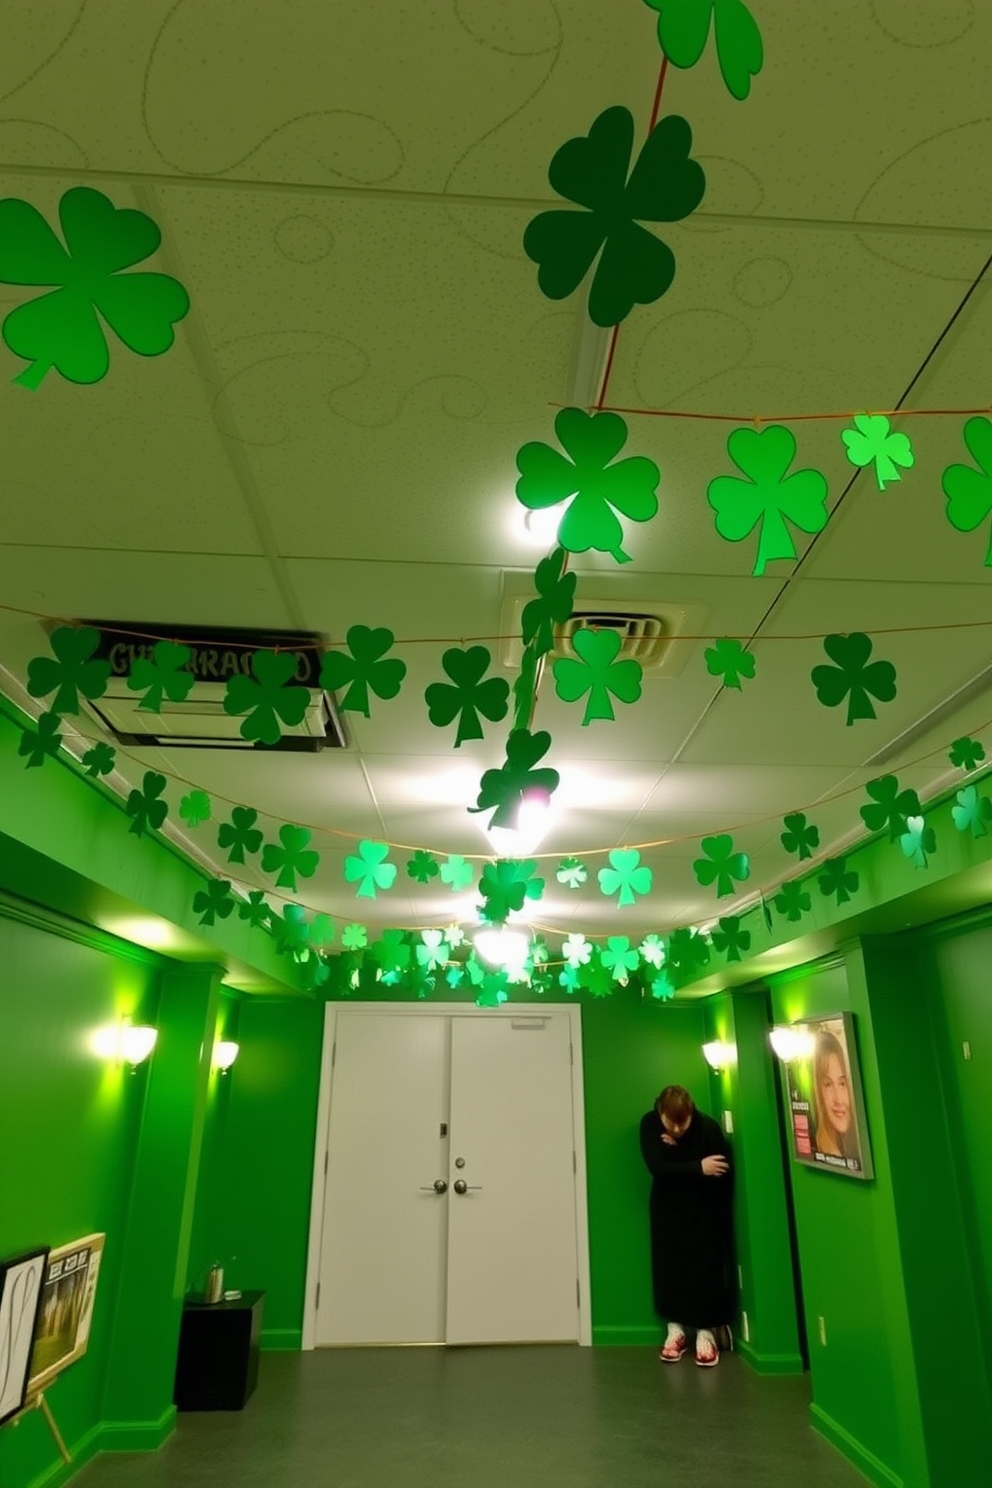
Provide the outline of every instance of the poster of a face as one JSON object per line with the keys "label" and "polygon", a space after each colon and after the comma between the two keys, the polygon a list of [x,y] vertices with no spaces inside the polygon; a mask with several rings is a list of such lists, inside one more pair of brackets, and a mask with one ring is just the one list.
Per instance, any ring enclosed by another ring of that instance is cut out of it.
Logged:
{"label": "poster of a face", "polygon": [[89,1236],[51,1251],[46,1268],[34,1340],[29,1391],[35,1392],[86,1352],[92,1319],[99,1268],[105,1237],[101,1234]]}
{"label": "poster of a face", "polygon": [[785,1065],[789,1111],[795,1160],[806,1165],[860,1179],[872,1178],[873,1174],[854,1034],[853,1014],[840,1013],[792,1025],[805,1047]]}

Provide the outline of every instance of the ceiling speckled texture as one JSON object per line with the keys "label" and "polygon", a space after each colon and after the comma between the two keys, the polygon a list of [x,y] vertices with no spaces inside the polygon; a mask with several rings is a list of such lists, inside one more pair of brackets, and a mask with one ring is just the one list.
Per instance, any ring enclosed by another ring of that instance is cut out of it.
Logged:
{"label": "ceiling speckled texture", "polygon": [[[193,305],[168,355],[146,360],[114,347],[106,380],[78,388],[50,374],[34,395],[10,384],[20,362],[0,348],[0,685],[12,695],[43,638],[31,614],[317,630],[338,641],[351,623],[389,624],[401,639],[498,635],[506,596],[525,592],[538,552],[523,541],[513,491],[518,446],[550,435],[556,404],[593,401],[609,338],[588,325],[580,300],[546,301],[520,243],[527,221],[553,200],[546,169],[556,148],[618,102],[646,126],[659,69],[653,11],[634,0],[170,0],[48,0],[44,7],[0,0],[0,195],[27,198],[51,220],[67,187],[89,183],[162,225],[158,266],[186,283]],[[592,886],[572,894],[552,882],[535,918],[563,929],[662,930],[729,910],[692,877],[699,836],[727,827],[754,858],[754,882],[774,886],[792,867],[777,843],[784,811],[808,807],[826,846],[850,840],[873,756],[990,664],[988,538],[956,532],[945,519],[940,473],[964,454],[960,418],[894,420],[915,438],[917,466],[883,493],[845,461],[837,423],[797,423],[798,464],[824,470],[834,514],[822,535],[797,538],[800,561],[751,578],[755,542],[723,543],[706,500],[707,481],[730,470],[721,423],[630,416],[629,451],[650,455],[663,471],[659,517],[629,533],[627,568],[593,554],[578,560],[579,596],[699,605],[701,632],[753,637],[759,676],[740,693],[720,691],[693,639],[678,675],[645,678],[643,700],[612,724],[578,727],[581,712],[542,690],[536,723],[551,730],[561,781],[549,853],[669,840],[644,854],[656,873],[649,906],[617,914]],[[754,0],[767,60],[743,105],[724,92],[711,48],[692,72],[668,71],[662,110],[686,115],[709,183],[700,213],[663,231],[679,265],[671,292],[621,326],[607,401],[625,407],[756,417],[894,406],[918,373],[992,251],[992,9],[978,0],[841,0],[830,7]],[[119,761],[124,781],[155,767],[285,820],[453,852],[486,851],[472,805],[481,769],[500,762],[503,730],[459,750],[427,721],[422,689],[440,676],[440,643],[403,647],[410,673],[399,699],[345,720],[348,749],[314,756],[148,751]],[[817,704],[808,677],[821,645],[787,637],[864,628],[899,669],[900,692],[875,723],[852,727]],[[992,270],[908,393],[907,408],[992,405]],[[341,873],[348,838],[327,834],[305,902],[345,918],[417,926],[469,915],[473,901],[408,881],[374,903],[355,900]],[[885,764],[926,796],[949,781],[944,742],[992,717],[992,692],[974,698]],[[961,629],[884,635],[886,627],[961,625]],[[0,285],[0,312],[26,297]],[[196,849],[224,863],[201,828]]]}

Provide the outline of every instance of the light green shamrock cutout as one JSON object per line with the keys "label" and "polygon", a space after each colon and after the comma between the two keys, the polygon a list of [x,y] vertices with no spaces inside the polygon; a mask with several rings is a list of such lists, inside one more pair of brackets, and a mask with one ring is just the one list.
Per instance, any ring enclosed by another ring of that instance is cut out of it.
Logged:
{"label": "light green shamrock cutout", "polygon": [[956,804],[951,809],[952,819],[957,830],[962,832],[970,830],[971,837],[975,839],[988,835],[987,823],[992,820],[992,802],[986,796],[979,796],[977,787],[971,784],[956,793]]}
{"label": "light green shamrock cutout", "polygon": [[907,818],[907,831],[899,839],[903,853],[919,868],[926,868],[928,864],[928,856],[936,850],[936,839],[934,829],[927,826],[923,816],[917,815]]}
{"label": "light green shamrock cutout", "polygon": [[[963,532],[974,531],[992,512],[992,420],[981,415],[969,419],[964,426],[963,434],[965,443],[978,468],[958,463],[950,465],[943,473],[942,487],[947,500],[947,518],[956,529]],[[992,539],[983,562],[992,567]]]}
{"label": "light green shamrock cutout", "polygon": [[556,878],[558,882],[571,889],[578,889],[585,884],[588,878],[588,869],[578,858],[566,857],[559,862],[556,872]]}
{"label": "light green shamrock cutout", "polygon": [[606,945],[601,952],[601,959],[604,966],[611,971],[612,977],[616,982],[626,983],[630,972],[636,970],[639,964],[639,952],[632,948],[628,937],[620,936],[612,936],[607,939]]}
{"label": "light green shamrock cutout", "polygon": [[297,661],[293,653],[261,650],[253,653],[251,661],[252,678],[237,672],[228,678],[223,706],[226,713],[232,716],[247,713],[247,717],[240,727],[241,737],[267,745],[275,745],[282,736],[281,724],[296,726],[301,723],[310,701],[308,688],[291,684],[296,673]]}
{"label": "light green shamrock cutout", "polygon": [[559,984],[569,996],[579,990],[579,973],[577,967],[569,963],[563,967],[558,976]]}
{"label": "light green shamrock cutout", "polygon": [[384,659],[395,642],[394,632],[386,627],[371,628],[363,625],[349,627],[346,636],[348,653],[338,650],[327,651],[323,659],[320,684],[324,690],[333,692],[348,687],[338,706],[343,711],[357,711],[370,718],[370,691],[381,700],[391,700],[397,696],[407,671],[406,663],[398,658]]}
{"label": "light green shamrock cutout", "polygon": [[575,554],[593,549],[612,555],[619,564],[631,561],[621,546],[624,534],[617,512],[634,521],[648,522],[658,511],[657,488],[661,477],[656,464],[642,455],[616,460],[627,439],[627,426],[619,415],[609,412],[588,413],[578,408],[564,408],[555,416],[555,432],[566,455],[541,442],[530,442],[519,449],[516,462],[521,476],[516,486],[517,499],[528,509],[541,509],[570,502],[557,528],[560,546]]}
{"label": "light green shamrock cutout", "polygon": [[230,823],[221,823],[218,832],[218,845],[223,849],[228,850],[228,862],[241,864],[245,862],[245,853],[256,855],[263,843],[263,831],[255,826],[258,819],[258,813],[254,808],[237,806],[232,810]]}
{"label": "light green shamrock cutout", "polygon": [[986,758],[986,751],[980,741],[964,736],[952,742],[948,756],[952,764],[969,772],[975,769],[980,762]]}
{"label": "light green shamrock cutout", "polygon": [[853,633],[848,635],[832,634],[824,638],[823,647],[836,666],[818,665],[812,669],[811,676],[819,701],[826,707],[838,706],[847,697],[848,705],[846,723],[849,727],[857,720],[875,719],[877,715],[871,699],[886,702],[893,701],[897,692],[896,669],[890,662],[878,660],[868,664],[873,648],[872,640],[865,633]]}
{"label": "light green shamrock cutout", "polygon": [[56,695],[51,704],[51,711],[61,714],[79,714],[79,696],[93,700],[105,694],[111,671],[110,662],[90,659],[99,644],[100,632],[94,627],[62,626],[53,631],[50,637],[50,645],[56,659],[40,657],[29,660],[27,690],[32,697],[42,697],[54,691]]}
{"label": "light green shamrock cutout", "polygon": [[208,883],[206,890],[198,891],[194,896],[192,905],[194,912],[200,916],[199,923],[206,926],[214,925],[218,916],[222,919],[229,918],[235,907],[235,902],[231,894],[231,883],[225,880],[211,879]]}
{"label": "light green shamrock cutout", "polygon": [[588,725],[593,719],[613,721],[615,717],[610,695],[629,705],[640,698],[643,670],[640,663],[633,659],[617,660],[623,641],[621,634],[612,630],[584,628],[575,631],[571,638],[571,644],[579,659],[564,657],[554,662],[553,669],[557,694],[565,702],[575,702],[588,693],[582,725]]}
{"label": "light green shamrock cutout", "polygon": [[652,998],[665,1001],[673,999],[675,995],[675,986],[666,972],[663,972],[651,982],[651,992]]}
{"label": "light green shamrock cutout", "polygon": [[870,799],[869,804],[860,808],[860,815],[867,829],[872,833],[888,828],[890,842],[895,842],[907,829],[907,820],[909,816],[921,814],[922,809],[917,792],[911,788],[901,789],[896,775],[888,775],[868,781],[865,788]]}
{"label": "light green shamrock cutout", "polygon": [[698,883],[705,887],[716,884],[717,898],[734,893],[735,881],[744,882],[750,875],[749,859],[746,854],[735,851],[732,837],[728,833],[702,838],[701,847],[705,857],[693,861],[693,870]]}
{"label": "light green shamrock cutout", "polygon": [[357,897],[376,898],[378,889],[388,890],[393,886],[397,873],[397,866],[387,861],[389,850],[388,844],[363,839],[358,845],[357,855],[346,856],[344,867],[345,878],[348,883],[358,883]]}
{"label": "light green shamrock cutout", "polygon": [[653,303],[669,289],[675,276],[675,258],[670,248],[640,222],[676,222],[690,215],[702,200],[706,183],[702,167],[690,157],[693,136],[686,119],[672,114],[654,126],[628,176],[634,140],[634,120],[628,109],[614,105],[594,120],[587,137],[572,137],[554,153],[548,173],[551,186],[560,196],[586,209],[586,213],[569,210],[544,211],[530,221],[523,236],[524,252],[539,265],[538,286],[548,299],[561,300],[576,291],[599,256],[589,292],[588,313],[593,323],[604,328],[621,322],[637,304]]}
{"label": "light green shamrock cutout", "polygon": [[635,904],[637,896],[650,893],[653,877],[652,868],[640,864],[640,852],[636,850],[625,850],[615,849],[609,853],[609,866],[598,871],[598,879],[602,895],[609,897],[618,892],[617,906],[621,907]]}
{"label": "light green shamrock cutout", "polygon": [[445,966],[449,958],[448,946],[441,930],[430,929],[421,932],[421,943],[415,946],[417,962],[425,971],[432,972]]}
{"label": "light green shamrock cutout", "polygon": [[592,946],[582,933],[572,933],[567,936],[562,945],[562,956],[568,967],[574,970],[589,963],[592,955]]}
{"label": "light green shamrock cutout", "polygon": [[276,884],[295,893],[297,889],[297,874],[305,878],[313,877],[319,863],[319,852],[306,849],[312,835],[309,830],[297,825],[285,824],[279,828],[280,843],[267,843],[262,850],[261,866],[264,873],[278,873]]}
{"label": "light green shamrock cutout", "polygon": [[152,255],[161,243],[161,231],[149,217],[134,209],[117,209],[103,193],[83,185],[64,192],[59,205],[60,223],[68,253],[34,205],[13,197],[0,202],[0,283],[59,287],[12,310],[2,324],[3,339],[14,353],[32,363],[12,380],[34,391],[52,367],[71,383],[92,384],[106,376],[110,360],[101,318],[127,347],[144,356],[161,355],[173,345],[173,325],[187,314],[190,300],[184,287],[172,277],[158,272],[120,273]]}
{"label": "light green shamrock cutout", "polygon": [[464,967],[456,964],[448,967],[445,974],[445,979],[448,986],[454,989],[460,986],[465,978],[466,973]]}
{"label": "light green shamrock cutout", "polygon": [[538,563],[535,572],[535,585],[537,597],[529,601],[521,613],[522,639],[525,647],[532,647],[534,655],[542,655],[553,649],[555,641],[555,626],[568,620],[572,614],[576,584],[576,575],[565,571],[567,556],[565,548],[557,547],[552,553]]}
{"label": "light green shamrock cutout", "polygon": [[911,468],[916,461],[909,438],[905,433],[891,431],[888,417],[881,415],[856,414],[854,418],[855,428],[842,431],[842,439],[845,446],[848,460],[858,468],[874,464],[878,488],[883,491],[887,483],[902,480],[898,467]]}
{"label": "light green shamrock cutout", "polygon": [[179,810],[180,815],[192,829],[211,819],[212,805],[210,796],[202,790],[192,790],[181,798]]}
{"label": "light green shamrock cutout", "polygon": [[160,798],[166,787],[166,777],[156,772],[148,771],[144,775],[142,788],[132,790],[127,798],[126,813],[133,818],[128,831],[140,836],[149,828],[156,829],[161,827],[168,813],[167,803]]}
{"label": "light green shamrock cutout", "polygon": [[823,864],[818,880],[821,893],[826,897],[835,897],[838,907],[848,902],[852,894],[856,893],[859,887],[860,877],[856,871],[847,867],[846,859],[842,856],[829,859]]}
{"label": "light green shamrock cutout", "polygon": [[88,776],[95,778],[112,773],[115,768],[116,758],[116,749],[102,742],[97,742],[82,757],[82,762]]}
{"label": "light green shamrock cutout", "polygon": [[435,855],[427,851],[418,849],[412,855],[407,862],[406,868],[408,876],[420,884],[426,884],[439,875],[440,868]]}
{"label": "light green shamrock cutout", "polygon": [[538,769],[533,768],[551,746],[551,735],[545,731],[531,732],[525,729],[514,729],[507,738],[505,763],[498,769],[491,769],[483,773],[476,805],[467,809],[474,815],[495,806],[489,825],[495,827],[515,828],[520,807],[525,798],[549,799],[558,786],[560,777],[557,771],[548,767]]}
{"label": "light green shamrock cutout", "polygon": [[365,949],[368,945],[368,932],[366,926],[356,923],[352,923],[345,926],[342,932],[342,944],[345,950],[355,951]]}
{"label": "light green shamrock cutout", "polygon": [[655,969],[660,969],[665,962],[666,952],[662,938],[656,934],[649,934],[643,940],[638,949],[642,960],[648,965]]}
{"label": "light green shamrock cutout", "polygon": [[780,559],[796,559],[797,553],[787,522],[810,535],[820,531],[827,524],[827,483],[822,473],[808,468],[786,475],[796,453],[796,440],[789,429],[779,424],[758,430],[748,427],[733,430],[727,442],[728,454],[747,479],[719,476],[709,483],[707,500],[716,513],[716,531],[729,542],[743,541],[760,523],[759,540],[752,573],[762,575],[768,562]]}
{"label": "light green shamrock cutout", "polygon": [[58,731],[61,720],[57,713],[50,711],[39,716],[36,727],[26,727],[20,740],[18,754],[27,757],[27,768],[40,767],[47,757],[56,757],[62,744],[62,736]]}
{"label": "light green shamrock cutout", "polygon": [[455,949],[464,944],[466,937],[461,927],[457,924],[451,924],[444,928],[443,934],[448,945],[451,949]]}
{"label": "light green shamrock cutout", "polygon": [[819,846],[820,838],[818,827],[808,823],[804,812],[788,813],[783,820],[783,824],[786,829],[780,836],[781,845],[789,853],[796,853],[801,861],[810,858],[814,850]]}
{"label": "light green shamrock cutout", "polygon": [[787,881],[780,886],[780,891],[774,898],[775,908],[790,921],[795,922],[801,919],[802,915],[811,909],[811,897],[800,881]]}
{"label": "light green shamrock cutout", "polygon": [[471,863],[464,857],[460,855],[449,855],[444,863],[440,864],[440,879],[454,892],[458,892],[468,889],[472,886],[474,878],[474,870]]}
{"label": "light green shamrock cutout", "polygon": [[134,661],[127,679],[128,688],[135,691],[145,690],[145,695],[138,704],[140,710],[160,712],[165,698],[173,702],[184,701],[196,680],[193,672],[185,669],[193,654],[191,647],[160,639],[154,646],[152,659],[140,658]]}
{"label": "light green shamrock cutout", "polygon": [[494,723],[506,717],[509,705],[510,684],[505,678],[497,677],[482,680],[491,662],[491,654],[487,646],[477,645],[466,649],[450,648],[442,654],[442,666],[453,684],[433,683],[426,688],[425,694],[430,722],[436,727],[446,727],[457,717],[458,721],[454,747],[458,748],[466,740],[476,740],[484,737],[480,714]]}
{"label": "light green shamrock cutout", "polygon": [[674,66],[684,69],[691,68],[701,59],[710,31],[712,18],[718,61],[725,85],[736,100],[743,101],[748,97],[753,76],[760,72],[763,62],[763,45],[759,28],[742,0],[646,0],[647,5],[658,11],[658,37],[663,53]]}
{"label": "light green shamrock cutout", "polygon": [[741,928],[740,917],[730,916],[718,920],[718,927],[711,932],[712,945],[718,953],[725,953],[728,962],[740,962],[742,954],[750,950],[751,938],[750,931]]}
{"label": "light green shamrock cutout", "polygon": [[756,671],[756,661],[754,655],[746,649],[739,639],[725,638],[717,641],[714,646],[705,650],[704,654],[708,672],[715,676],[723,676],[724,687],[742,690],[742,679],[753,679]]}

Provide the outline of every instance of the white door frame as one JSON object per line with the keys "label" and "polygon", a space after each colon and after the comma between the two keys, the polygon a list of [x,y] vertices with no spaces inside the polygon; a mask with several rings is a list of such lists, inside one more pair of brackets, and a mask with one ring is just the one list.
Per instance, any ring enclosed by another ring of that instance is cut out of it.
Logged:
{"label": "white door frame", "polygon": [[581,1008],[576,1005],[536,1002],[509,1002],[492,1009],[461,1002],[422,1002],[328,1002],[326,1006],[317,1117],[301,1349],[312,1350],[315,1346],[317,1284],[320,1272],[332,1078],[332,1052],[335,1043],[338,1013],[351,1011],[383,1016],[452,1015],[493,1018],[532,1017],[567,1017],[572,1051],[572,1111],[575,1146],[575,1184],[576,1248],[579,1289],[579,1345],[590,1346],[592,1342],[590,1294]]}

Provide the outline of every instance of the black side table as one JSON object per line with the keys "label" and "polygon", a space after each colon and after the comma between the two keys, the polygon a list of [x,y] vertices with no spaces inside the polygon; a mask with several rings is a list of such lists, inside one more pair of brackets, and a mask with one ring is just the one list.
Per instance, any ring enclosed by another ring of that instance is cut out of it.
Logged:
{"label": "black side table", "polygon": [[173,1401],[180,1411],[241,1410],[256,1387],[259,1364],[259,1343],[265,1292],[247,1291],[239,1299],[212,1304],[185,1302],[182,1316]]}

